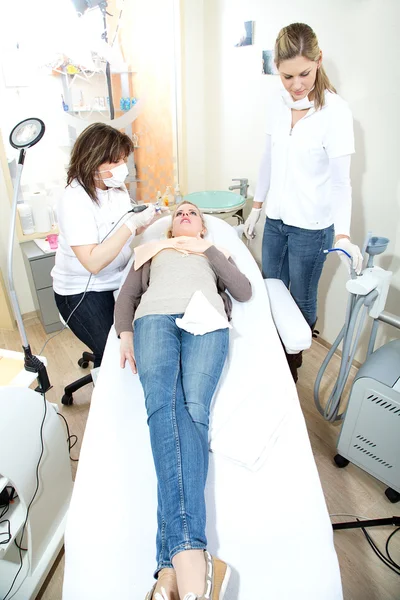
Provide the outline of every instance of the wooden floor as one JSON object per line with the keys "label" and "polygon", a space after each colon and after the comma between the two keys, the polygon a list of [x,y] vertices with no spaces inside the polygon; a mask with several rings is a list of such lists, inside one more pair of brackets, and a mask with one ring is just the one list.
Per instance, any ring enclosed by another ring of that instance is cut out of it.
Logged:
{"label": "wooden floor", "polygon": [[[313,400],[313,386],[318,369],[327,350],[315,341],[313,347],[305,353],[304,362],[299,374],[298,390],[327,504],[330,513],[346,513],[377,518],[400,514],[400,505],[391,505],[384,495],[385,486],[351,464],[345,469],[337,469],[332,462],[339,428],[324,421],[315,408]],[[400,578],[383,565],[373,553],[361,532],[354,530],[335,532],[335,541],[341,568],[345,600],[400,600]],[[82,371],[77,365],[77,361],[85,347],[67,329],[49,343],[43,353],[48,359],[48,369],[53,388],[48,393],[48,400],[60,403],[64,385],[82,376]],[[60,404],[60,410],[68,420],[71,432],[78,436],[79,442],[72,451],[73,457],[78,457],[90,404],[92,386],[88,386],[74,394],[74,406],[64,407]],[[64,557],[62,552],[37,598],[43,600],[61,600]],[[43,329],[35,318],[27,326],[29,340],[34,352],[38,352],[46,339]],[[15,350],[20,350],[19,334],[0,330],[0,347]],[[370,530],[371,535],[382,548],[392,528],[382,528],[377,530]],[[394,540],[392,553],[393,559],[400,563],[400,532]],[[336,356],[327,376],[324,391],[329,384],[330,375],[337,373],[338,361]],[[296,509],[296,490],[293,490],[293,509]],[[78,463],[71,463],[74,475]],[[334,517],[336,521],[345,520],[345,517]]]}

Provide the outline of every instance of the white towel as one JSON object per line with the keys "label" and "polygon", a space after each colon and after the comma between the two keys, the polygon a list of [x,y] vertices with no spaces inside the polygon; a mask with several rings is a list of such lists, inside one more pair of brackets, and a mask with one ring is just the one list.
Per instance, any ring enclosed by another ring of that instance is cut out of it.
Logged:
{"label": "white towel", "polygon": [[203,335],[207,333],[221,329],[232,328],[226,317],[224,318],[208,300],[202,292],[198,290],[193,295],[182,318],[177,318],[176,323],[178,327],[186,331],[195,335]]}

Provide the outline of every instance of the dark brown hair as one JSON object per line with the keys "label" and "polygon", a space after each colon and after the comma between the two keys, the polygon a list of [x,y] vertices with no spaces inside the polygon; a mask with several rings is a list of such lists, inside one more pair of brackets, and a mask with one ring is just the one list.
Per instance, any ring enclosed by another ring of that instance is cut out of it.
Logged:
{"label": "dark brown hair", "polygon": [[123,159],[128,157],[133,150],[133,143],[127,135],[108,125],[101,123],[94,123],[87,127],[79,136],[75,142],[71,155],[70,161],[67,173],[67,185],[70,185],[72,181],[77,180],[89,195],[93,202],[98,203],[96,190],[95,175],[100,165],[104,163],[116,163]]}
{"label": "dark brown hair", "polygon": [[[315,33],[311,27],[303,23],[294,23],[280,30],[275,45],[275,61],[278,68],[281,62],[301,56],[314,62],[318,61],[321,55],[317,37]],[[314,91],[314,102],[316,110],[324,106],[325,102],[325,89],[335,93],[337,92],[331,83],[321,63],[317,70]]]}

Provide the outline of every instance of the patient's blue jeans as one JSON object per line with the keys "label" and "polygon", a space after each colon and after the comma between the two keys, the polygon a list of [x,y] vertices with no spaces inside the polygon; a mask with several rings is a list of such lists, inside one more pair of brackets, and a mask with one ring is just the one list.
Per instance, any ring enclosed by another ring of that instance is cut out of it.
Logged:
{"label": "patient's blue jeans", "polygon": [[226,359],[229,342],[229,329],[222,329],[202,335],[195,336],[179,328],[174,319],[183,315],[147,315],[134,322],[134,346],[138,373],[144,390],[152,450],[158,482],[157,571],[165,567],[171,567],[171,559],[180,551],[191,549],[205,549],[207,542],[205,533],[206,513],[204,492],[208,468],[208,430],[210,405]]}
{"label": "patient's blue jeans", "polygon": [[266,218],[262,247],[262,269],[264,278],[276,278],[282,280],[289,289],[295,301],[309,325],[313,327],[317,318],[317,300],[318,284],[326,257],[322,250],[332,247],[334,234],[334,225],[321,230],[312,230],[286,225],[280,220]]}

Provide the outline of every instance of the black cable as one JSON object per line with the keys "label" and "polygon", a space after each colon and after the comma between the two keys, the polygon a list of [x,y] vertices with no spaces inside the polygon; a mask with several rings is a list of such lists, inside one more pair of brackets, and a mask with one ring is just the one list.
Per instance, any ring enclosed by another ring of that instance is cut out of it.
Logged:
{"label": "black cable", "polygon": [[389,545],[391,540],[394,536],[394,535],[400,531],[400,527],[398,528],[390,534],[386,542],[385,549],[387,555],[393,566],[394,566],[399,569],[400,569],[400,565],[393,560],[390,554],[389,549]]}
{"label": "black cable", "polygon": [[379,549],[376,544],[366,530],[362,527],[361,529],[369,544],[374,552],[383,563],[390,569],[398,575],[400,576],[400,570],[397,569],[392,566],[391,562]]}
{"label": "black cable", "polygon": [[[42,460],[44,452],[44,445],[43,432],[44,424],[46,419],[47,411],[47,407],[46,396],[44,392],[43,396],[44,404],[44,411],[40,429],[40,434],[41,450],[39,458],[37,463],[36,470],[36,487],[34,493],[30,502],[27,508],[25,520],[22,529],[21,536],[21,540],[23,539],[27,522],[28,521],[30,509],[37,495],[39,488],[40,483],[39,474],[39,470],[40,464]],[[18,545],[20,564],[16,574],[14,578],[8,591],[2,600],[6,600],[10,594],[14,586],[19,574],[22,570],[23,564],[22,548]]]}
{"label": "black cable", "polygon": [[7,524],[7,531],[0,533],[0,536],[7,536],[7,539],[5,540],[0,541],[0,545],[7,545],[10,541],[12,536],[11,531],[11,525],[10,520],[6,519],[2,521],[1,524]]}
{"label": "black cable", "polygon": [[[70,431],[68,423],[66,419],[62,414],[58,412],[58,414],[64,421],[66,426],[67,432],[67,441],[69,445],[69,451],[70,459],[75,462],[79,462],[79,459],[74,459],[72,458],[70,453],[72,448],[76,445],[78,441],[78,437],[74,434],[70,434]],[[71,444],[71,439],[75,437],[75,441]]]}

